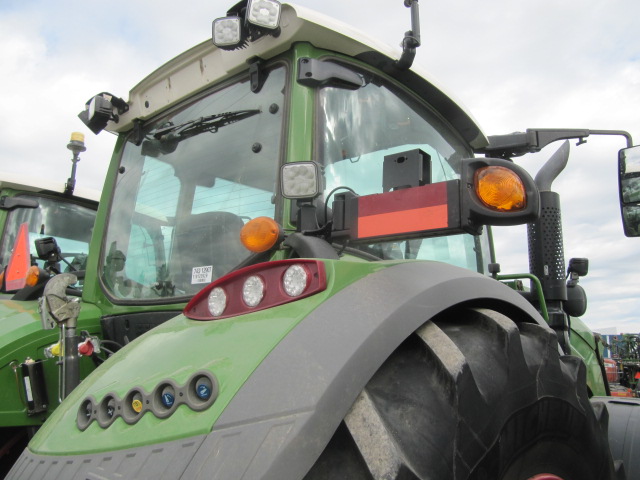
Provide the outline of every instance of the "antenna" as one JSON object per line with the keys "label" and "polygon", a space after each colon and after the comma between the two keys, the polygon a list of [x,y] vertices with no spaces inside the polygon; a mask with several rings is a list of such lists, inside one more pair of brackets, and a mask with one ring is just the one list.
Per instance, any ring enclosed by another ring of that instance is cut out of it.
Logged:
{"label": "antenna", "polygon": [[69,143],[66,147],[73,152],[71,177],[66,181],[64,195],[72,195],[75,188],[77,163],[80,159],[78,154],[87,150],[84,144],[84,134],[77,132],[73,132]]}

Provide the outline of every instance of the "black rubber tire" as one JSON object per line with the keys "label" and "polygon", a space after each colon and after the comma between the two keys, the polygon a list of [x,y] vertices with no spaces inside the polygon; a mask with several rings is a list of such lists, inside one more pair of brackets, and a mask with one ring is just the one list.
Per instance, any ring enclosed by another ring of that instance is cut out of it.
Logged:
{"label": "black rubber tire", "polygon": [[548,329],[529,323],[517,324],[498,312],[481,309],[457,309],[428,322],[415,332],[390,356],[365,387],[320,457],[305,478],[309,480],[322,479],[341,479],[526,480],[538,474],[554,474],[565,480],[602,480],[623,478],[622,468],[615,469],[609,453],[606,410],[596,408],[599,415],[595,414],[588,397],[584,364],[576,357],[559,355],[556,335]]}

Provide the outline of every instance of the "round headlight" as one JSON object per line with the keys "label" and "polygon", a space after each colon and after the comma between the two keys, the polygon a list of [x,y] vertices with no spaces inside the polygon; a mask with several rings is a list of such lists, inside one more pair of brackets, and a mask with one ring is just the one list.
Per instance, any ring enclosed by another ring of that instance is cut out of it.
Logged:
{"label": "round headlight", "polygon": [[263,280],[259,276],[253,275],[247,279],[244,283],[242,293],[245,304],[250,307],[256,307],[261,301],[264,295],[265,286]]}
{"label": "round headlight", "polygon": [[227,303],[227,299],[225,291],[219,287],[215,287],[210,293],[208,299],[208,305],[211,315],[216,316],[220,316],[224,311],[226,307]]}
{"label": "round headlight", "polygon": [[306,289],[309,283],[309,275],[306,269],[301,265],[293,265],[287,269],[283,277],[283,288],[288,295],[292,297],[296,297],[302,294]]}

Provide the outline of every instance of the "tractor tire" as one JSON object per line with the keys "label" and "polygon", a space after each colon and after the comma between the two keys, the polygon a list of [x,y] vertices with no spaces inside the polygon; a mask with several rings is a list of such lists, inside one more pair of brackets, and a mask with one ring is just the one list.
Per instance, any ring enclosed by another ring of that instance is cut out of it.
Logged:
{"label": "tractor tire", "polygon": [[603,480],[624,478],[623,468],[618,463],[617,474],[609,452],[606,409],[596,407],[597,415],[589,402],[584,365],[577,357],[560,355],[556,336],[551,330],[532,323],[515,323],[498,312],[482,309],[457,309],[426,323],[400,345],[368,382],[305,479],[352,479],[515,480],[548,479],[573,480]]}

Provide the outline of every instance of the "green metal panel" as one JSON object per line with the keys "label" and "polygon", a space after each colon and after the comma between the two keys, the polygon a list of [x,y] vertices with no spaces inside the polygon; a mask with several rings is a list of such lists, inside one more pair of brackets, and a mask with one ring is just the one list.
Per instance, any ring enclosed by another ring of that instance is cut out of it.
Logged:
{"label": "green metal panel", "polygon": [[[579,318],[571,317],[571,334],[570,338],[572,353],[582,358],[587,368],[587,384],[595,396],[602,396],[606,395],[604,380],[602,374],[602,370],[598,361],[598,357],[602,358],[602,344],[596,344],[593,333],[585,323]],[[596,347],[601,352],[596,356]]]}
{"label": "green metal panel", "polygon": [[[398,263],[394,262],[372,263],[337,261],[326,261],[328,285],[327,290],[307,298],[267,310],[223,320],[204,322],[190,320],[181,315],[167,322],[134,341],[100,367],[76,389],[53,415],[52,421],[44,425],[33,440],[30,447],[35,452],[47,454],[87,453],[126,448],[167,441],[208,433],[216,420],[242,385],[268,354],[297,324],[319,305],[349,284],[371,273]],[[203,369],[212,372],[218,380],[220,389],[219,397],[207,411],[195,412],[182,404],[169,418],[160,419],[148,412],[135,425],[128,425],[119,417],[110,427],[103,429],[94,421],[83,433],[76,427],[76,419],[80,405],[90,390],[98,403],[110,392],[123,399],[131,388],[138,387],[150,394],[160,382],[170,379],[182,386],[193,373]]]}
{"label": "green metal panel", "polygon": [[[306,161],[313,160],[313,150],[315,102],[315,90],[297,83],[297,58],[305,56],[312,56],[315,49],[308,44],[303,43],[296,45],[293,51],[295,55],[290,60],[290,95],[288,127],[285,159],[285,163],[300,161]],[[296,230],[290,221],[291,201],[285,201],[283,211],[283,227],[287,230]]]}
{"label": "green metal panel", "polygon": [[[118,177],[119,159],[126,140],[126,135],[120,135],[116,143],[109,168],[107,172],[100,202],[97,213],[95,225],[90,248],[90,254],[87,263],[87,272],[99,272],[99,265],[100,251],[102,247],[108,214],[111,204],[111,198],[116,181]],[[93,303],[102,310],[109,310],[110,304],[100,289],[99,280],[96,275],[86,275],[83,291],[83,301],[86,303]]]}
{"label": "green metal panel", "polygon": [[[23,301],[1,300],[0,305],[0,383],[0,426],[15,426],[40,425],[59,403],[58,396],[58,382],[59,376],[57,358],[47,359],[44,355],[45,348],[59,341],[59,329],[43,331],[36,301]],[[44,369],[49,406],[48,411],[34,416],[27,416],[23,387],[18,366],[28,358],[35,360],[44,360]],[[78,321],[78,330],[86,330],[93,335],[100,334],[99,318],[99,311],[90,305],[84,305]],[[80,362],[81,378],[85,377],[96,367],[89,358],[83,357]]]}

